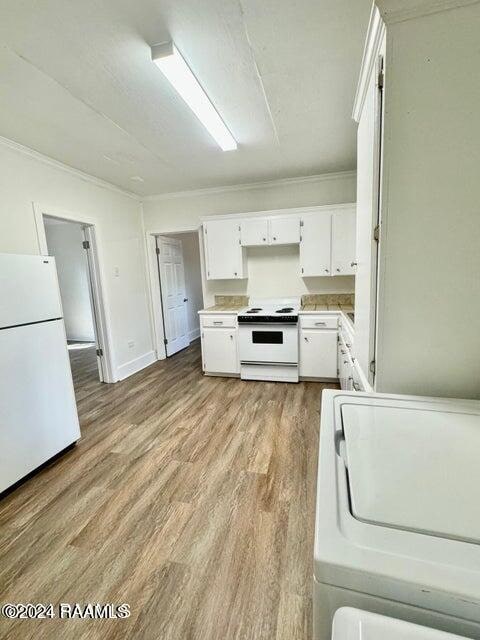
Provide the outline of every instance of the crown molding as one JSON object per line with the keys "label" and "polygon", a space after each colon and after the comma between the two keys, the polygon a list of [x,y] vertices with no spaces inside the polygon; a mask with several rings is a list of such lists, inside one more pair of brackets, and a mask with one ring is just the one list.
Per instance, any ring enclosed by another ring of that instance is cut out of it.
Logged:
{"label": "crown molding", "polygon": [[382,18],[387,25],[412,19],[435,13],[454,9],[478,3],[480,0],[379,0],[375,0],[380,12]]}
{"label": "crown molding", "polygon": [[104,188],[121,194],[140,202],[143,199],[139,195],[119,187],[113,184],[74,168],[10,139],[0,136],[0,145],[20,153],[40,162],[67,173],[92,184],[98,187]]}
{"label": "crown molding", "polygon": [[200,217],[201,222],[214,221],[224,219],[240,219],[264,217],[282,217],[286,215],[305,215],[309,213],[316,213],[324,211],[340,211],[348,209],[352,209],[356,210],[356,202],[351,203],[338,203],[317,205],[302,207],[294,207],[269,210],[262,210],[251,212],[239,212],[224,214],[205,215]]}
{"label": "crown molding", "polygon": [[230,192],[255,190],[283,186],[343,179],[356,178],[355,170],[319,174],[308,176],[288,178],[216,187],[211,187],[145,196],[139,195],[65,164],[26,146],[0,135],[0,145],[32,158],[42,163],[53,167],[95,185],[124,195],[141,203],[146,201],[167,200],[185,197],[192,197]]}
{"label": "crown molding", "polygon": [[352,117],[357,123],[359,121],[368,89],[369,80],[376,64],[378,54],[385,32],[386,27],[379,10],[375,3],[372,6],[365,44],[362,59],[359,78],[354,103]]}
{"label": "crown molding", "polygon": [[352,170],[350,171],[334,172],[301,177],[287,178],[266,181],[246,183],[216,187],[211,187],[152,195],[144,197],[143,201],[169,200],[186,197],[192,197],[232,192],[255,190],[282,186],[342,179],[356,178],[356,171]]}

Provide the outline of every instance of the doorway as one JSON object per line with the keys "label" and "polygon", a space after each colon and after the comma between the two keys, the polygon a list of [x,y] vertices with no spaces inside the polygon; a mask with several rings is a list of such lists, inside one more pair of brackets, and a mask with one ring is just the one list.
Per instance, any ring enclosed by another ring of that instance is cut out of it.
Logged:
{"label": "doorway", "polygon": [[83,389],[105,380],[102,358],[103,353],[98,325],[98,309],[95,303],[93,279],[93,269],[89,226],[75,221],[44,215],[43,220],[48,254],[55,258],[62,304],[63,314],[72,374],[76,390]]}
{"label": "doorway", "polygon": [[183,232],[175,234],[164,234],[155,236],[158,276],[160,290],[159,303],[160,301],[166,357],[170,357],[187,347],[200,336],[200,331],[198,311],[203,308],[203,299],[198,232]]}

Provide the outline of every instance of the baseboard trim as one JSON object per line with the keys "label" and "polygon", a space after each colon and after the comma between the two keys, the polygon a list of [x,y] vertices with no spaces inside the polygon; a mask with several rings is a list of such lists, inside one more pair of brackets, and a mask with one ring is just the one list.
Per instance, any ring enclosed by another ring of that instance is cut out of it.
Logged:
{"label": "baseboard trim", "polygon": [[147,367],[157,361],[156,355],[154,351],[150,351],[145,354],[126,363],[118,367],[116,371],[117,375],[116,374],[117,381],[123,380],[137,372]]}
{"label": "baseboard trim", "polygon": [[199,338],[200,336],[200,329],[199,327],[189,332],[188,337],[190,342],[191,342]]}

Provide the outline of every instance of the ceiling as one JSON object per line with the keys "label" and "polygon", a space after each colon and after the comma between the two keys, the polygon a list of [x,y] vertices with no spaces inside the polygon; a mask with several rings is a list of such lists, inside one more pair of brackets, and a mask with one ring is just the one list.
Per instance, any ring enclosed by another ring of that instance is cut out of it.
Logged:
{"label": "ceiling", "polygon": [[[350,116],[372,0],[36,0],[0,0],[0,134],[57,160],[140,195],[318,174],[355,168],[355,127]],[[173,39],[240,145],[237,151],[222,152],[150,59],[150,45]]]}

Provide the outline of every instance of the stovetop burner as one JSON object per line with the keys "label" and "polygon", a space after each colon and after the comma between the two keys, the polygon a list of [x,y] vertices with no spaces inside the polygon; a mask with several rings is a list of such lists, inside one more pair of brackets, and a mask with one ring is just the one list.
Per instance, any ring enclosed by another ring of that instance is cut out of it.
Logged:
{"label": "stovetop burner", "polygon": [[289,313],[293,311],[294,310],[293,307],[287,307],[283,308],[276,310],[276,313]]}
{"label": "stovetop burner", "polygon": [[255,307],[246,311],[247,314],[251,314],[260,312],[263,309],[259,308],[255,308]]}

